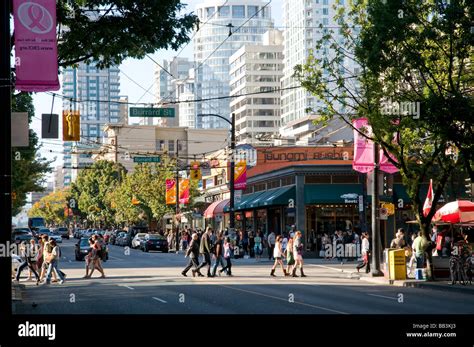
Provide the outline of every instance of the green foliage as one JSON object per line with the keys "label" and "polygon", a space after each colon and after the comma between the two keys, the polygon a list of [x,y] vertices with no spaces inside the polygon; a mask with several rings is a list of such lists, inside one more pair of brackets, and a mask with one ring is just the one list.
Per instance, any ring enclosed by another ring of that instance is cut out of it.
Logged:
{"label": "green foliage", "polygon": [[60,26],[67,29],[62,32],[62,39],[58,47],[60,66],[69,66],[82,61],[88,62],[95,61],[99,68],[118,65],[128,57],[140,59],[160,49],[170,49],[177,50],[181,45],[189,40],[189,35],[197,21],[197,17],[193,14],[180,14],[185,7],[179,0],[149,0],[145,1],[127,0],[74,0],[70,1],[59,1],[57,7],[57,19]]}
{"label": "green foliage", "polygon": [[112,208],[108,202],[107,197],[119,186],[121,181],[125,178],[126,172],[125,168],[121,164],[117,164],[103,160],[94,163],[89,169],[81,171],[75,183],[71,184],[71,191],[72,197],[76,198],[78,202],[78,206],[87,219],[95,224],[110,225],[114,222],[114,213]]}
{"label": "green foliage", "polygon": [[[40,148],[38,144],[38,138],[34,130],[29,130],[29,147],[12,148],[12,191],[16,193],[16,198],[12,202],[12,216],[18,214],[26,203],[26,193],[37,191],[35,192],[43,191],[44,175],[51,171],[50,165],[51,163],[44,158],[38,157],[38,152]],[[31,95],[27,93],[19,93],[12,98],[12,112],[27,112],[30,120],[34,115],[34,109]]]}
{"label": "green foliage", "polygon": [[[372,0],[368,1],[355,1],[337,9],[336,19],[341,25],[339,29],[345,38],[343,44],[334,40],[334,30],[323,29],[323,36],[305,65],[296,67],[295,75],[306,89],[322,100],[323,106],[313,111],[320,115],[323,122],[338,116],[350,125],[352,119],[366,117],[373,128],[373,135],[362,134],[378,143],[385,152],[394,156],[406,187],[423,230],[434,215],[437,202],[451,174],[457,170],[466,170],[472,178],[474,148],[472,139],[474,135],[472,49],[473,37],[471,30],[474,5],[471,1],[451,0],[449,6],[443,1],[406,1],[396,0],[384,2]],[[420,184],[432,177],[436,183],[433,207],[427,217],[423,218],[422,209],[424,197],[420,197]],[[386,106],[392,103],[408,105],[412,103],[419,103],[420,113],[389,112]],[[360,67],[358,73],[343,68],[348,60],[355,60]]]}
{"label": "green foliage", "polygon": [[66,225],[68,217],[66,217],[64,211],[67,206],[67,199],[71,193],[67,190],[63,190],[57,192],[51,193],[44,197],[34,204],[32,208],[28,212],[29,217],[43,217],[47,224],[62,225]]}

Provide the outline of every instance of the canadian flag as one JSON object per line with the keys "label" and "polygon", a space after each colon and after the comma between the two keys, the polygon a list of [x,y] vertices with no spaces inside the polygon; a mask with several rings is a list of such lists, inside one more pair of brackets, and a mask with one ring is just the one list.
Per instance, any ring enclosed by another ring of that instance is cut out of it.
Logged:
{"label": "canadian flag", "polygon": [[426,217],[428,214],[432,206],[433,198],[432,180],[430,178],[430,183],[426,198],[424,203],[423,210],[423,215]]}

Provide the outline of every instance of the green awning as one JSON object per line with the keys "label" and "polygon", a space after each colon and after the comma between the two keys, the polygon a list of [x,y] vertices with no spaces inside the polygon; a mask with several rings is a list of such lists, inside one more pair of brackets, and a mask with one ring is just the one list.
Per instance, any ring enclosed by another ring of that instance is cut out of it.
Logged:
{"label": "green awning", "polygon": [[[253,200],[266,193],[266,191],[261,191],[259,192],[250,194],[242,195],[241,200],[240,202],[235,204],[234,209],[236,211],[246,209],[249,202]],[[228,205],[224,208],[224,212],[229,212],[229,205]]]}
{"label": "green awning", "polygon": [[305,204],[330,203],[358,203],[358,196],[363,194],[362,184],[306,184],[304,187],[304,198]]}
{"label": "green awning", "polygon": [[289,187],[284,187],[276,189],[270,190],[263,200],[260,201],[263,203],[258,206],[269,206],[288,205],[290,199],[296,200],[296,190],[295,186],[287,186]]}

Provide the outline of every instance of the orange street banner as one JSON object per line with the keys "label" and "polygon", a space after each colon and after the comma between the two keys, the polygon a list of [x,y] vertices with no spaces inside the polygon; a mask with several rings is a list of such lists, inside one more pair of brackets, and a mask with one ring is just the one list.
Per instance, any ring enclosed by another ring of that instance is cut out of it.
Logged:
{"label": "orange street banner", "polygon": [[235,165],[234,174],[234,189],[237,190],[245,190],[246,188],[246,180],[247,172],[246,161],[240,161]]}
{"label": "orange street banner", "polygon": [[[190,179],[180,179],[179,184],[179,194],[180,192],[179,203],[182,204],[188,204],[190,195]],[[172,204],[176,204],[176,184],[174,179],[166,179],[166,204],[168,205]]]}
{"label": "orange street banner", "polygon": [[80,115],[79,111],[63,110],[63,141],[80,141]]}

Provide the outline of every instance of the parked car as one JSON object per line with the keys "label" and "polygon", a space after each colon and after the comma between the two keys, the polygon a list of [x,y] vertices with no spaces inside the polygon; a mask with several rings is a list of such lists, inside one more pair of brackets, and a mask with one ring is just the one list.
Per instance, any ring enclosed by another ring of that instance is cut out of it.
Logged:
{"label": "parked car", "polygon": [[75,246],[75,257],[76,261],[80,261],[84,260],[85,256],[90,252],[89,238],[85,237],[81,237]]}
{"label": "parked car", "polygon": [[69,239],[70,235],[69,234],[69,229],[65,227],[61,227],[57,228],[56,232],[63,238],[65,238]]}
{"label": "parked car", "polygon": [[132,240],[132,242],[131,247],[135,249],[140,247],[140,243],[143,238],[148,234],[144,233],[139,233],[135,235],[135,236]]}
{"label": "parked car", "polygon": [[126,241],[127,233],[122,231],[118,233],[115,242],[115,244],[119,246],[125,246]]}
{"label": "parked car", "polygon": [[22,242],[29,242],[33,237],[33,235],[29,228],[25,227],[17,227],[12,230],[12,235],[11,239],[14,243],[18,244]]}
{"label": "parked car", "polygon": [[50,231],[48,230],[50,229],[40,229],[39,234],[40,235],[45,234],[43,235],[47,235],[50,239],[54,239],[56,242],[57,243],[62,243],[62,239],[61,235],[54,233]]}
{"label": "parked car", "polygon": [[145,252],[149,252],[151,250],[156,250],[161,251],[165,253],[168,253],[169,248],[168,247],[168,243],[165,237],[161,235],[157,234],[147,234],[144,238],[140,243],[140,249]]}

